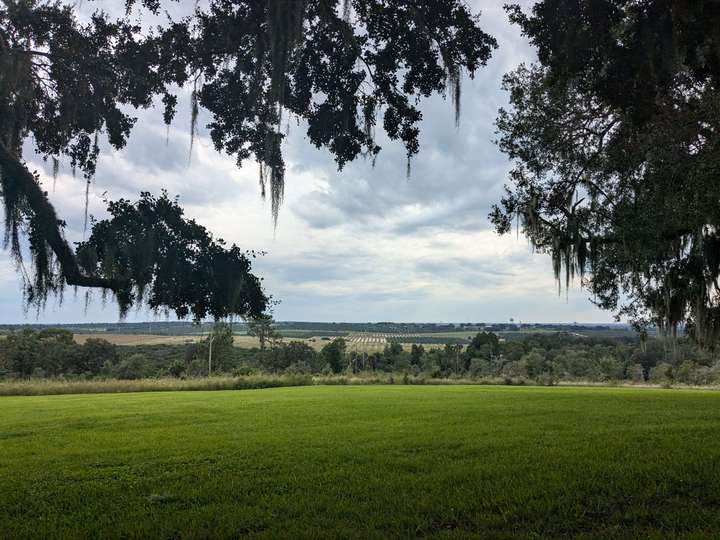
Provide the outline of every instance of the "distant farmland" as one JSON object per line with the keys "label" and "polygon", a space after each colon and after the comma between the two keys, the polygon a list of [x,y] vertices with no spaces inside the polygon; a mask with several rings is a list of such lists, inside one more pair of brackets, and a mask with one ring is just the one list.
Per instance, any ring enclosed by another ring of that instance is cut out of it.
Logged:
{"label": "distant farmland", "polygon": [[473,336],[465,332],[454,335],[379,333],[352,333],[345,338],[348,343],[348,347],[349,351],[366,352],[382,351],[386,345],[390,343],[399,343],[406,346],[413,344],[420,344],[427,348],[432,348],[441,347],[447,344],[457,344],[466,345]]}
{"label": "distant farmland", "polygon": [[[307,332],[298,332],[298,334],[283,337],[283,341],[302,341],[318,351],[323,346],[333,340],[342,337],[347,341],[348,351],[365,352],[381,352],[388,343],[395,342],[408,346],[414,343],[421,344],[427,348],[440,347],[447,343],[460,344],[467,344],[472,335],[466,332],[441,334],[437,335],[429,334],[360,333],[353,333],[348,335],[338,336],[315,335]],[[204,339],[206,335],[163,335],[141,334],[123,334],[111,332],[97,332],[74,334],[75,341],[82,345],[89,339],[103,339],[113,344],[128,346],[155,345],[179,345],[196,342]],[[259,348],[259,342],[256,337],[237,333],[234,337],[235,346],[243,348]]]}
{"label": "distant farmland", "polygon": [[107,341],[116,345],[156,345],[171,344],[175,345],[180,344],[196,342],[202,339],[205,336],[171,335],[130,334],[108,333],[102,333],[101,332],[88,334],[74,334],[74,338],[77,343],[81,344],[85,343],[88,339],[102,339]]}
{"label": "distant farmland", "polygon": [[[382,351],[386,345],[393,342],[403,344],[407,349],[413,344],[419,344],[426,348],[439,348],[449,344],[466,346],[478,331],[467,330],[432,332],[352,332],[299,329],[283,329],[282,333],[284,342],[301,341],[318,350],[331,341],[341,337],[347,341],[348,351],[372,353]],[[177,335],[142,333],[129,333],[96,331],[75,333],[75,340],[81,344],[90,339],[103,339],[117,345],[179,345],[196,342],[206,338],[208,333]],[[589,337],[635,337],[633,333],[627,330],[613,329],[604,329],[586,330],[579,332],[565,332],[578,338]],[[560,332],[545,329],[524,328],[513,331],[501,331],[495,332],[500,338],[508,340],[523,339],[532,334],[556,334]],[[255,337],[236,331],[234,339],[236,346],[242,348],[259,348],[259,341]]]}

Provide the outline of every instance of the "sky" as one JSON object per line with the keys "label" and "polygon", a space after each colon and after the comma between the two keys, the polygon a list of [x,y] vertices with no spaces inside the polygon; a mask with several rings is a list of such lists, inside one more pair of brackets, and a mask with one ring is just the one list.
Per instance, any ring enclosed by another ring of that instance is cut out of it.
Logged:
{"label": "sky", "polygon": [[[137,198],[141,190],[178,195],[187,215],[207,227],[216,236],[245,249],[267,252],[254,263],[254,271],[264,278],[265,290],[279,301],[272,312],[277,320],[313,321],[502,322],[511,318],[525,322],[611,322],[612,314],[596,309],[578,283],[559,295],[549,256],[533,253],[526,239],[514,233],[500,237],[493,230],[487,216],[493,203],[500,199],[510,164],[494,143],[494,121],[498,109],[508,102],[500,87],[503,74],[534,59],[533,49],[508,20],[501,4],[476,1],[469,3],[476,14],[481,11],[480,26],[501,44],[486,67],[479,70],[473,80],[463,79],[461,124],[456,128],[452,103],[439,95],[422,102],[421,151],[412,161],[412,173],[407,179],[404,147],[377,134],[383,148],[374,165],[359,159],[339,172],[329,152],[317,149],[308,142],[301,126],[292,125],[284,150],[287,167],[285,197],[275,229],[268,202],[260,198],[257,166],[250,161],[237,168],[234,158],[215,151],[203,127],[209,117],[200,113],[200,129],[190,154],[189,99],[181,99],[178,116],[169,131],[163,123],[161,107],[137,112],[138,120],[127,147],[120,151],[103,148],[89,196],[90,213],[99,218],[105,217],[103,198]],[[50,300],[44,310],[25,309],[21,295],[22,280],[6,251],[0,252],[0,323],[118,322],[118,306],[96,293],[67,289],[62,299]],[[83,239],[85,181],[63,164],[54,183],[47,163],[34,156],[29,142],[24,152],[31,169],[37,169],[61,218],[68,222],[66,236],[75,241]],[[132,311],[126,320],[166,320],[166,316],[141,309]],[[108,8],[108,2],[91,2],[90,6]]]}

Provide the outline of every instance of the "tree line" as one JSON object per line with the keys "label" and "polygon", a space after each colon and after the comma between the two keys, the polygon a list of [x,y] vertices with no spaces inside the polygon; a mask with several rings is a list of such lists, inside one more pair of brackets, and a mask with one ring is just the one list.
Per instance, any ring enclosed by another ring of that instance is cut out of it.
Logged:
{"label": "tree line", "polygon": [[114,345],[102,339],[89,339],[83,344],[76,343],[69,331],[60,329],[28,330],[12,333],[0,342],[0,378],[101,378],[134,379],[157,377],[201,377],[220,374],[237,376],[258,373],[320,375],[350,374],[359,376],[382,373],[431,379],[450,378],[465,378],[492,382],[554,384],[565,381],[608,383],[619,381],[639,383],[712,385],[720,383],[720,361],[716,354],[700,348],[687,338],[673,343],[659,339],[650,339],[645,342],[631,338],[582,338],[568,334],[529,334],[526,338],[506,342],[489,332],[479,332],[467,347],[457,344],[447,344],[443,347],[426,347],[421,344],[402,345],[396,342],[389,342],[382,351],[370,353],[353,350],[342,337],[330,340],[318,351],[304,341],[287,341],[276,335],[266,337],[262,348],[234,347],[232,331],[228,324],[218,323],[212,335],[212,353],[210,349],[210,337],[196,343],[170,345]]}

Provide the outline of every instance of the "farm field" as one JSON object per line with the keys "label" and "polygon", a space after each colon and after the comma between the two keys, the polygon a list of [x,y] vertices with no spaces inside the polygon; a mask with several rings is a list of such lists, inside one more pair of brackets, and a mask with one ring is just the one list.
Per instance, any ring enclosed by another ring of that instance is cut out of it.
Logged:
{"label": "farm field", "polygon": [[[407,350],[413,344],[421,344],[426,349],[443,348],[446,343],[464,345],[468,344],[477,332],[476,330],[464,330],[429,332],[409,332],[335,331],[283,328],[283,340],[287,342],[300,341],[318,351],[331,340],[342,337],[347,341],[347,351],[370,354],[382,351],[387,344],[393,341],[399,341]],[[210,328],[203,333],[199,331],[194,334],[143,333],[131,332],[125,333],[113,331],[81,331],[74,334],[75,341],[82,345],[89,339],[103,339],[117,345],[178,345],[195,342],[205,339]],[[501,338],[509,341],[526,338],[529,334],[556,334],[558,331],[539,328],[525,328],[515,331],[498,331],[497,335]],[[607,330],[602,328],[597,330],[589,329],[574,334],[578,337],[635,337],[631,330],[613,329]],[[259,340],[252,336],[246,335],[239,331],[234,336],[235,346],[243,348],[259,348]]]}
{"label": "farm field", "polygon": [[581,536],[585,538],[638,537],[717,537],[720,519],[720,392],[669,390],[451,386],[328,386],[236,391],[0,398],[0,537],[189,538],[285,537],[302,538],[378,538],[395,537],[488,538]]}
{"label": "farm field", "polygon": [[[471,334],[465,333],[436,335],[432,334],[388,334],[354,333],[343,337],[347,340],[348,351],[364,352],[368,353],[382,352],[386,344],[394,338],[400,338],[410,336],[415,336],[418,343],[422,343],[425,348],[441,348],[445,344],[437,342],[431,343],[439,338],[466,338]],[[174,345],[196,342],[205,338],[207,336],[132,334],[104,333],[90,333],[86,334],[74,334],[74,340],[81,345],[89,339],[102,339],[117,345],[161,345],[165,344]],[[286,342],[298,341],[303,342],[318,351],[325,345],[335,338],[326,336],[314,336],[306,338],[286,336],[282,340]],[[258,348],[260,343],[256,337],[240,334],[235,334],[234,339],[235,346],[243,348]],[[411,343],[404,343],[404,347],[409,347]]]}
{"label": "farm field", "polygon": [[171,335],[133,334],[99,333],[91,333],[87,334],[73,334],[74,341],[80,344],[84,343],[89,339],[102,339],[116,345],[151,345],[174,344],[182,344],[200,341],[205,336]]}
{"label": "farm field", "polygon": [[[162,335],[140,334],[92,333],[91,333],[89,334],[74,334],[74,338],[77,343],[81,344],[85,343],[88,339],[102,339],[117,345],[174,345],[197,342],[207,337],[204,335],[193,336],[185,335]],[[243,348],[259,348],[259,340],[255,337],[241,334],[233,336],[235,346]],[[303,341],[318,351],[328,341],[321,341],[320,338],[303,339],[291,337],[285,337],[284,341],[288,342],[293,341]]]}
{"label": "farm field", "polygon": [[383,352],[384,348],[393,341],[400,342],[407,351],[413,343],[422,344],[426,350],[440,348],[444,347],[443,339],[434,338],[426,334],[400,334],[378,333],[353,333],[345,337],[348,351],[371,354],[378,352]]}

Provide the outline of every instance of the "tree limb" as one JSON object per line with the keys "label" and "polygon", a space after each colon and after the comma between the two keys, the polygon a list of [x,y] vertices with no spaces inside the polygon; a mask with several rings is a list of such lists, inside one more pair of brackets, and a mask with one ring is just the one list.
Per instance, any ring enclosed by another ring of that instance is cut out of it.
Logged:
{"label": "tree limb", "polygon": [[34,215],[37,226],[44,239],[55,255],[60,266],[61,275],[68,285],[74,286],[100,288],[108,289],[114,292],[129,288],[130,284],[127,280],[116,278],[109,279],[85,274],[81,271],[73,250],[61,233],[61,228],[55,210],[33,174],[28,170],[26,166],[11,153],[4,144],[0,143],[0,169],[3,186],[12,184],[15,189],[23,194],[30,209]]}

